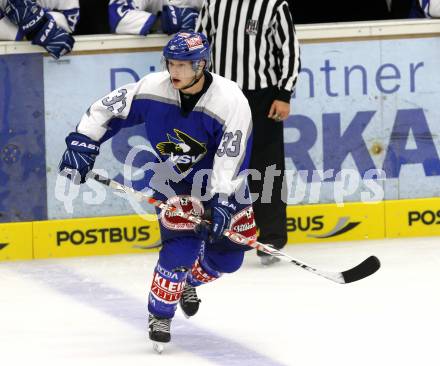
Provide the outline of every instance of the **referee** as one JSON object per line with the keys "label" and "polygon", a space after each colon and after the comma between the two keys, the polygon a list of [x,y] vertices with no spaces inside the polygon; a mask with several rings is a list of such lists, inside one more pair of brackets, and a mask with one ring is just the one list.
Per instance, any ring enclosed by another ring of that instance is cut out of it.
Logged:
{"label": "referee", "polygon": [[[287,118],[290,112],[290,101],[300,67],[299,49],[289,5],[286,0],[205,0],[200,13],[196,30],[206,34],[212,47],[212,71],[238,83],[248,100],[252,111],[253,123],[253,142],[250,168],[258,170],[261,174],[261,180],[249,179],[250,191],[259,198],[253,203],[256,223],[259,229],[259,241],[272,245],[279,250],[287,243],[286,218],[287,189],[283,186],[284,166],[283,120]],[[262,265],[269,265],[280,259],[258,252]],[[267,188],[273,182],[272,190]]]}

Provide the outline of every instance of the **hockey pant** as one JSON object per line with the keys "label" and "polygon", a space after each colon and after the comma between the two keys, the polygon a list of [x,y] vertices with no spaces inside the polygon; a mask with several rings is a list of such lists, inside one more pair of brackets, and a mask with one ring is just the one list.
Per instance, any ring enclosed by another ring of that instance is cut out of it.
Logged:
{"label": "hockey pant", "polygon": [[231,251],[220,248],[216,248],[214,244],[205,245],[201,240],[196,237],[187,236],[168,240],[164,243],[159,255],[159,259],[154,272],[148,303],[148,309],[150,313],[158,317],[165,318],[172,318],[174,315],[186,282],[195,287],[214,281],[224,273],[231,273],[236,271],[241,267],[244,256],[244,251]]}
{"label": "hockey pant", "polygon": [[[212,244],[205,244],[194,232],[195,225],[169,211],[158,211],[161,237],[163,245],[159,255],[159,259],[155,269],[148,304],[148,309],[150,313],[158,317],[169,318],[173,317],[184,288],[186,282],[195,287],[211,282],[220,277],[222,273],[232,273],[239,269],[243,261],[245,251],[253,248],[238,244],[225,237]],[[191,187],[183,184],[172,185],[173,190],[177,195],[169,197],[158,194],[157,198],[183,211],[198,215],[203,215],[205,205],[196,197],[190,195]],[[234,199],[232,202],[237,210],[232,216],[231,223],[231,229],[247,237],[256,238],[256,228],[253,210],[250,202],[239,202]]]}

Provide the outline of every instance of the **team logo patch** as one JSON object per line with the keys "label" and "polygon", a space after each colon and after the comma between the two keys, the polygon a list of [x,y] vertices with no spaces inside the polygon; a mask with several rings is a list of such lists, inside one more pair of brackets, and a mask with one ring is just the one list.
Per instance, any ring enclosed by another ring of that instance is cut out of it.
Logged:
{"label": "team logo patch", "polygon": [[159,300],[168,304],[174,304],[178,302],[182,294],[185,282],[186,281],[178,282],[173,282],[168,279],[163,277],[159,272],[155,272],[151,288],[151,292],[155,298]]}
{"label": "team logo patch", "polygon": [[[254,214],[252,206],[249,206],[244,209],[240,211],[232,217],[231,224],[231,230],[240,234],[248,238],[257,240],[257,233],[256,224],[254,218]],[[239,244],[241,243],[233,238],[233,236],[229,239]]]}
{"label": "team logo patch", "polygon": [[[166,201],[166,204],[171,205],[186,213],[189,213],[195,216],[202,216],[204,211],[203,205],[200,200],[194,197],[187,195],[183,195],[181,196],[176,196],[171,198]],[[194,230],[195,224],[188,221],[184,218],[180,217],[178,213],[169,211],[163,210],[160,215],[160,219],[163,226],[171,230]]]}
{"label": "team logo patch", "polygon": [[190,169],[192,166],[203,158],[207,151],[206,144],[199,142],[185,133],[177,129],[173,129],[176,137],[174,137],[167,133],[168,141],[158,143],[156,146],[157,150],[163,155],[168,155],[171,160],[175,165],[179,172],[183,173]]}
{"label": "team logo patch", "polygon": [[185,41],[190,51],[195,50],[201,48],[203,48],[203,42],[201,37],[200,36],[196,36],[194,37],[193,37],[185,39]]}
{"label": "team logo patch", "polygon": [[246,24],[245,32],[249,35],[254,35],[258,34],[258,20],[249,19]]}

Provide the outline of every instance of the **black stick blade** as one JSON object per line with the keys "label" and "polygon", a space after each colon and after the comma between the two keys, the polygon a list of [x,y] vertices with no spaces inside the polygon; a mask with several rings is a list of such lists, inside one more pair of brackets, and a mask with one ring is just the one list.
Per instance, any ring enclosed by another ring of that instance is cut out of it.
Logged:
{"label": "black stick blade", "polygon": [[380,268],[381,264],[379,260],[376,256],[371,256],[358,265],[349,270],[342,272],[345,283],[349,283],[357,281],[369,276],[376,272]]}

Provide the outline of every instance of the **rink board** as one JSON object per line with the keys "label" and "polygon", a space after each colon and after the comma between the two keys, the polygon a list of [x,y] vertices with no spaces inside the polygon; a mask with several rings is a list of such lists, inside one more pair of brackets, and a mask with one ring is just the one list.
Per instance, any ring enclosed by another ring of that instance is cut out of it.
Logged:
{"label": "rink board", "polygon": [[132,246],[137,245],[153,245],[159,242],[160,238],[158,225],[155,217],[149,216],[129,215],[131,216],[106,217],[34,222],[34,235],[33,239],[34,253],[34,258],[68,257],[128,253],[137,253],[145,251]]}
{"label": "rink board", "polygon": [[[291,114],[284,122],[285,165],[289,179],[287,183],[289,205],[331,204],[338,202],[361,202],[366,195],[372,201],[424,198],[437,196],[440,183],[440,157],[436,148],[440,143],[440,133],[438,101],[440,97],[440,74],[437,69],[440,56],[440,37],[394,40],[370,40],[362,42],[334,42],[303,45],[301,49],[302,70],[299,76],[296,91],[291,100]],[[128,215],[134,212],[125,200],[114,200],[112,195],[105,195],[99,205],[84,205],[79,199],[73,200],[73,212],[67,212],[63,201],[56,198],[57,167],[65,148],[64,137],[73,130],[91,103],[114,89],[139,80],[143,75],[160,70],[161,52],[149,52],[82,55],[63,56],[63,62],[54,62],[48,58],[44,59],[44,70],[46,125],[45,141],[47,174],[47,219],[66,219],[72,217]],[[149,146],[144,125],[121,129],[110,141],[103,144],[94,168],[104,169],[109,178],[121,179],[127,157],[138,176],[124,174],[127,179],[133,179],[135,184],[146,181],[149,172],[140,173],[137,169],[149,162],[148,153],[144,151],[131,161],[134,145]],[[79,196],[92,191],[92,187],[82,187]],[[59,81],[64,80],[61,91]],[[84,84],[88,88],[77,88]]]}
{"label": "rink board", "polygon": [[334,204],[325,204],[298,206],[288,206],[287,211],[287,220],[288,242],[293,243],[316,242],[330,242],[346,240],[380,239],[385,237],[385,229],[384,206],[383,202],[375,203],[348,203],[338,206]]}
{"label": "rink board", "polygon": [[429,199],[385,201],[386,221],[386,237],[392,238],[403,237],[432,236],[440,235],[440,198],[427,198]]}
{"label": "rink board", "polygon": [[[136,245],[151,246],[155,252],[160,244],[159,225],[154,215],[129,215],[121,216],[60,220],[40,221],[21,223],[0,224],[0,260],[11,260],[53,258],[132,253],[145,253],[145,249],[135,248]],[[347,203],[342,205],[326,204],[288,206],[286,224],[288,235],[288,244],[315,243],[380,239],[387,238],[426,236],[440,235],[440,198],[385,201],[373,203]]]}
{"label": "rink board", "polygon": [[0,55],[0,222],[17,222],[43,220],[47,218],[47,193],[46,186],[47,176],[45,156],[45,130],[46,126],[44,100],[44,86],[43,63],[40,55]]}
{"label": "rink board", "polygon": [[28,222],[26,223],[20,223],[0,224],[0,260],[23,259],[33,259],[33,222]]}

